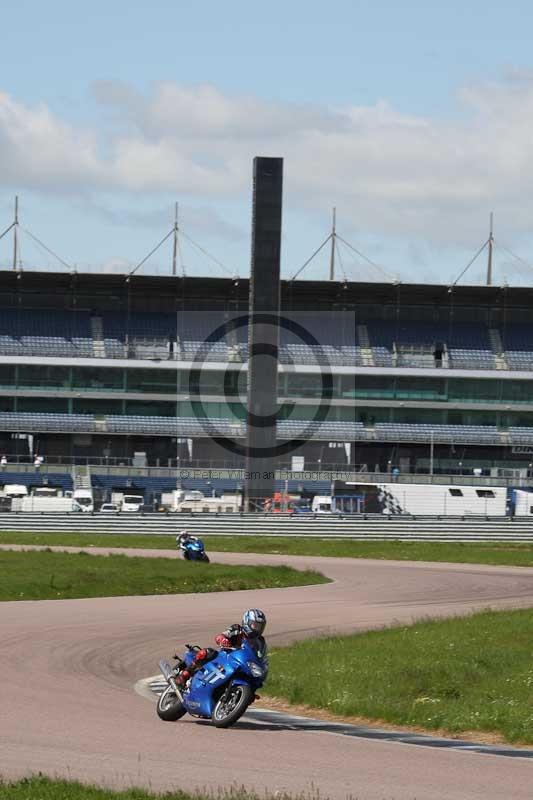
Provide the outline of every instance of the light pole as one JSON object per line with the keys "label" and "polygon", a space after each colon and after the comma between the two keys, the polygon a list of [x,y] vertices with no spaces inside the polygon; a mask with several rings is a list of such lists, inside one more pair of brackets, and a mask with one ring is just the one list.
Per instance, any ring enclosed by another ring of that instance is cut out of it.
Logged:
{"label": "light pole", "polygon": [[434,471],[434,433],[432,429],[430,432],[430,468],[429,470],[431,478],[432,479]]}

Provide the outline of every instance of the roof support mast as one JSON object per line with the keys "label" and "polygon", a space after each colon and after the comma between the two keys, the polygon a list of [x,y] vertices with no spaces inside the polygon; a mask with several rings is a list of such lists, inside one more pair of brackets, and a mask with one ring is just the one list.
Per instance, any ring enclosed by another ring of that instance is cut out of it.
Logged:
{"label": "roof support mast", "polygon": [[175,204],[175,215],[173,233],[173,250],[172,269],[172,273],[175,277],[176,273],[177,247],[178,249],[178,201]]}
{"label": "roof support mast", "polygon": [[18,249],[18,196],[15,196],[14,219],[13,226],[13,270],[17,271]]}
{"label": "roof support mast", "polygon": [[334,206],[333,211],[332,228],[332,232],[330,237],[331,241],[330,270],[330,274],[329,277],[332,282],[335,276],[335,259],[336,237],[336,209]]}
{"label": "roof support mast", "polygon": [[490,216],[490,229],[488,243],[488,253],[487,276],[487,286],[492,286],[492,269],[493,249],[494,245],[493,224],[493,214],[491,211]]}

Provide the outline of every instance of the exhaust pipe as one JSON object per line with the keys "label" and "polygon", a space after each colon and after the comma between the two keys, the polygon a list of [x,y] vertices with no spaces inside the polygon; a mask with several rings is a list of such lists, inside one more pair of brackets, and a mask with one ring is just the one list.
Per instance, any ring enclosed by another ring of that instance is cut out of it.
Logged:
{"label": "exhaust pipe", "polygon": [[175,680],[173,671],[170,665],[164,660],[159,660],[159,666],[162,673],[165,678],[181,701],[183,702],[183,698],[180,690]]}

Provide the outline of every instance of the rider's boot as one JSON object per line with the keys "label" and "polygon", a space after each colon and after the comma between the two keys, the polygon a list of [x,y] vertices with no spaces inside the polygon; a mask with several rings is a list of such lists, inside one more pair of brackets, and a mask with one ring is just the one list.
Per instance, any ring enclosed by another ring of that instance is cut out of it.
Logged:
{"label": "rider's boot", "polygon": [[191,676],[187,669],[180,669],[176,676],[176,683],[180,688],[184,688],[187,682]]}

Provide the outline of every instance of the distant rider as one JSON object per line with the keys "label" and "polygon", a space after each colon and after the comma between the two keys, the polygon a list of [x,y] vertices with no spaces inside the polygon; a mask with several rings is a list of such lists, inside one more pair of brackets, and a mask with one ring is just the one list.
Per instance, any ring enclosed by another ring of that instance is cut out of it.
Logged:
{"label": "distant rider", "polygon": [[[260,609],[250,609],[244,612],[241,624],[235,623],[215,637],[215,643],[223,650],[239,649],[247,638],[258,640],[262,648],[266,645],[262,635],[266,626],[266,616]],[[183,687],[196,671],[206,663],[216,657],[218,651],[213,648],[203,648],[197,652],[191,665],[187,667],[182,660],[178,663],[176,680],[179,687]]]}
{"label": "distant rider", "polygon": [[179,549],[185,549],[187,543],[191,543],[197,541],[197,537],[191,536],[185,528],[180,533],[176,538],[176,542]]}

